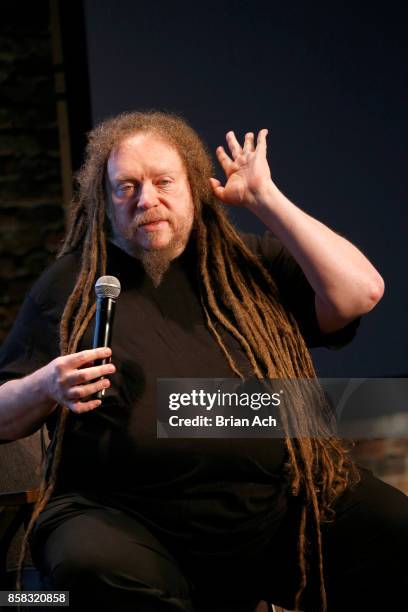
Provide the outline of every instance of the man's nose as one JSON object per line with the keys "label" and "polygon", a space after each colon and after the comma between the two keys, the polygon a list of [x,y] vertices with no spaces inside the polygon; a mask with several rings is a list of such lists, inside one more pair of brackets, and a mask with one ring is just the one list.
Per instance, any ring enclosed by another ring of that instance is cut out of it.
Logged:
{"label": "man's nose", "polygon": [[147,209],[158,205],[158,201],[156,192],[155,188],[153,184],[149,182],[145,182],[140,185],[139,199],[138,199],[137,206],[141,208]]}

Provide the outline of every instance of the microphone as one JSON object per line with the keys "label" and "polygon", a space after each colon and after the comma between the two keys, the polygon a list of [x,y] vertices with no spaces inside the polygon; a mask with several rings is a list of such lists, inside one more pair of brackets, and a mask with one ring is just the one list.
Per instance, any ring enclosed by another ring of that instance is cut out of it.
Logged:
{"label": "microphone", "polygon": [[[93,348],[106,347],[110,347],[111,341],[116,301],[121,291],[121,286],[119,280],[113,276],[101,276],[95,284],[95,291],[97,298],[95,327],[94,331]],[[104,365],[111,361],[111,357],[94,360],[94,365]],[[101,399],[105,396],[105,388],[93,394],[93,399]],[[106,378],[102,376],[98,380]]]}

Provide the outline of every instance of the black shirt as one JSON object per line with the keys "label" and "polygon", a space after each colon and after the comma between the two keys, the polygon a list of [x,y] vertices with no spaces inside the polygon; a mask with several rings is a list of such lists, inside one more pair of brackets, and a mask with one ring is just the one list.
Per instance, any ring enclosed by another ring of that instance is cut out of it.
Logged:
{"label": "black shirt", "polygon": [[[226,537],[246,533],[250,541],[264,540],[264,529],[270,529],[270,518],[284,513],[286,505],[286,484],[283,479],[281,467],[286,458],[284,441],[277,439],[157,439],[156,434],[156,408],[155,395],[157,378],[230,378],[234,376],[220,348],[206,326],[199,297],[195,246],[191,241],[182,255],[172,261],[159,286],[155,288],[140,262],[108,241],[107,274],[119,277],[122,289],[116,307],[112,346],[112,361],[117,368],[102,405],[97,409],[80,415],[71,412],[68,417],[55,495],[76,491],[84,495],[109,496],[110,503],[131,508],[166,531],[192,542],[196,538],[205,543],[208,532]],[[29,374],[59,355],[59,323],[65,303],[73,288],[80,265],[80,253],[70,253],[49,265],[29,291],[13,327],[0,352],[0,383]],[[338,348],[352,340],[359,322],[359,318],[334,334],[323,334],[319,329],[314,308],[314,292],[299,266],[290,254],[268,231],[261,237],[250,233],[243,237],[252,250],[260,256],[276,281],[284,304],[294,313],[308,347],[324,346]],[[223,332],[223,337],[239,369],[246,375],[252,375],[250,364],[237,342],[230,334]],[[92,318],[76,351],[92,347],[94,322]],[[52,433],[57,412],[47,420],[48,431]]]}

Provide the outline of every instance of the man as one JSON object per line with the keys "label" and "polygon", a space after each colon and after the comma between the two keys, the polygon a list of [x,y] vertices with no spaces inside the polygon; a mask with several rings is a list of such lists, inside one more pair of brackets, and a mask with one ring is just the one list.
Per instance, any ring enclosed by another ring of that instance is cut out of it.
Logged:
{"label": "man", "polygon": [[[34,285],[0,356],[0,431],[5,439],[24,437],[46,422],[51,438],[42,499],[35,510],[28,532],[34,558],[54,588],[71,590],[73,606],[96,599],[98,607],[144,610],[252,610],[260,599],[307,611],[379,608],[380,603],[402,601],[403,555],[407,540],[407,497],[352,463],[339,439],[225,440],[156,439],[155,388],[156,378],[250,376],[291,378],[316,376],[307,346],[339,347],[352,339],[361,316],[375,306],[383,292],[383,279],[358,249],[288,201],[272,180],[266,158],[266,130],[246,135],[242,148],[232,132],[226,134],[230,155],[220,146],[216,154],[227,176],[225,185],[214,179],[210,158],[196,133],[179,117],[154,113],[125,113],[98,125],[90,135],[86,161],[78,176],[79,190],[73,205],[70,225],[57,259]],[[92,292],[97,277],[106,273],[117,276],[123,286],[116,313],[111,365],[93,366],[93,361],[111,352],[90,350],[95,310]],[[245,206],[262,219],[274,236],[241,235],[232,227],[219,203]],[[103,387],[107,393],[102,403],[91,396]],[[306,415],[297,407],[299,420]]]}

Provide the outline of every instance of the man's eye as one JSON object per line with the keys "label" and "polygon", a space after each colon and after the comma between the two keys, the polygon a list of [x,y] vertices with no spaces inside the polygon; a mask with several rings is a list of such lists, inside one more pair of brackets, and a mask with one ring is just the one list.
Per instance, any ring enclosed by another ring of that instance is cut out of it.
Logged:
{"label": "man's eye", "polygon": [[127,194],[131,192],[134,188],[134,186],[129,184],[130,185],[125,185],[119,186],[117,190],[119,194]]}
{"label": "man's eye", "polygon": [[165,186],[171,184],[171,180],[169,179],[160,179],[159,182],[159,184]]}

